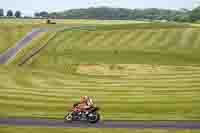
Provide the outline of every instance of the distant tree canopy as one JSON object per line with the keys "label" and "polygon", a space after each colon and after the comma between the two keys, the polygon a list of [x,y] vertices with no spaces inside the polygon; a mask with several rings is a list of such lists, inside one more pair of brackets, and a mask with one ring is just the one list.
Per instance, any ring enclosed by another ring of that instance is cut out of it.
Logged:
{"label": "distant tree canopy", "polygon": [[49,13],[45,11],[36,13],[35,14],[36,17],[51,18],[73,19],[94,19],[107,20],[105,19],[114,20],[165,20],[169,21],[188,22],[192,22],[200,20],[200,7],[198,7],[192,10],[185,9],[183,8],[179,10],[158,9],[157,8],[141,9],[133,9],[119,8],[99,7],[97,8],[78,9],[74,9],[61,12],[57,12]]}
{"label": "distant tree canopy", "polygon": [[39,17],[48,18],[49,17],[49,13],[45,11],[41,11],[43,12],[37,12],[33,15],[35,15],[35,17]]}
{"label": "distant tree canopy", "polygon": [[55,12],[51,13],[45,12],[35,13],[35,16],[38,17],[60,18],[71,19],[100,19],[105,20],[103,19],[120,20],[164,20],[175,21],[173,20],[183,21],[187,20],[189,18],[187,10],[175,10],[159,9],[155,8],[145,9],[134,9],[116,8],[101,7],[97,8],[79,9],[66,10],[68,11],[60,12]]}
{"label": "distant tree canopy", "polygon": [[10,17],[14,16],[13,15],[13,11],[12,10],[8,10],[7,12],[7,16]]}
{"label": "distant tree canopy", "polygon": [[0,16],[4,16],[4,10],[2,9],[0,9]]}
{"label": "distant tree canopy", "polygon": [[20,11],[16,11],[15,13],[15,17],[18,18],[22,17],[21,16],[21,12]]}
{"label": "distant tree canopy", "polygon": [[194,22],[200,20],[200,7],[198,7],[194,9],[190,12],[190,18],[192,22]]}

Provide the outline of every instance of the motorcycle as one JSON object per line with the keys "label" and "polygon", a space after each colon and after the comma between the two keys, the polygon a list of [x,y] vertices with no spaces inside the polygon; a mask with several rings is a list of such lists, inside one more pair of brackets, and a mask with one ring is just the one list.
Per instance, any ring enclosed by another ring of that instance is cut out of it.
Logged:
{"label": "motorcycle", "polygon": [[71,111],[71,112],[67,114],[64,118],[64,122],[67,123],[75,121],[83,121],[88,122],[93,124],[99,122],[100,120],[100,114],[98,112],[99,108],[97,107],[93,107],[86,111],[87,112],[81,112],[77,110],[79,110],[77,106],[74,106]]}

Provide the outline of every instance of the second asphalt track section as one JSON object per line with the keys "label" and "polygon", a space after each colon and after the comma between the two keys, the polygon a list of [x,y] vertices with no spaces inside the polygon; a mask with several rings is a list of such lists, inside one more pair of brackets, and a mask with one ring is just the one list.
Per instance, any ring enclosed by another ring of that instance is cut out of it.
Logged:
{"label": "second asphalt track section", "polygon": [[119,128],[146,129],[150,128],[151,129],[186,129],[195,130],[200,129],[200,121],[102,121],[96,124],[91,124],[84,122],[79,122],[65,123],[61,120],[55,120],[35,119],[26,119],[8,118],[0,118],[0,126],[13,126],[28,127],[39,127],[58,128]]}
{"label": "second asphalt track section", "polygon": [[92,29],[96,27],[92,26],[80,26],[72,27],[68,27],[62,26],[64,27],[56,28],[37,28],[32,30],[32,32],[28,33],[23,39],[18,42],[14,48],[10,48],[6,51],[4,53],[0,54],[0,64],[5,64],[9,62],[9,60],[14,59],[17,54],[21,50],[29,44],[30,44],[31,41],[38,35],[42,32],[61,31],[67,30],[80,29],[78,30],[85,29]]}
{"label": "second asphalt track section", "polygon": [[39,36],[39,33],[46,31],[42,29],[35,29],[33,30],[31,31],[33,32],[28,33],[23,39],[16,44],[16,47],[8,49],[7,51],[0,55],[0,64],[5,64],[10,60],[16,56],[16,54],[28,44],[29,44],[30,41],[34,39],[33,38],[37,36],[38,34]]}

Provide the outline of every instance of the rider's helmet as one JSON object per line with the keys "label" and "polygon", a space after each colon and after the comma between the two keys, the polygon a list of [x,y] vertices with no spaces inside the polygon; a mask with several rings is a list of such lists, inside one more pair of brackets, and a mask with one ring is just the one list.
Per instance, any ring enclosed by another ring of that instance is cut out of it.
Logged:
{"label": "rider's helmet", "polygon": [[88,101],[89,97],[87,96],[82,96],[81,99],[81,103],[84,103]]}

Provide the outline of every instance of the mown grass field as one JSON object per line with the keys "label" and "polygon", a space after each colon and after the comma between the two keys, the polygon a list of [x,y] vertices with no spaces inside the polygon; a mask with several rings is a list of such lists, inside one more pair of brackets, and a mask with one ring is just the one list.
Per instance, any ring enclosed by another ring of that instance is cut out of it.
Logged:
{"label": "mown grass field", "polygon": [[[79,101],[80,96],[87,95],[93,97],[97,105],[100,106],[102,115],[104,120],[200,120],[200,108],[199,104],[200,100],[200,78],[199,55],[198,50],[200,49],[199,28],[187,25],[183,25],[161,24],[154,23],[150,24],[118,25],[98,26],[94,29],[82,30],[67,30],[64,32],[58,33],[56,37],[49,42],[47,47],[32,59],[24,66],[19,68],[15,68],[8,66],[1,67],[0,72],[0,78],[1,82],[0,87],[0,106],[5,107],[0,110],[0,117],[26,117],[43,118],[62,119],[65,114],[74,102]],[[32,44],[27,50],[37,48],[36,44]]]}
{"label": "mown grass field", "polygon": [[107,20],[103,21],[91,20],[53,20],[51,21],[58,23],[55,25],[47,25],[45,19],[0,19],[0,35],[1,33],[0,40],[0,53],[4,52],[4,51],[13,46],[29,32],[34,28],[56,28],[68,26],[72,26],[89,25],[96,25],[115,24],[121,24],[136,23],[140,23],[142,22],[134,21],[113,21]]}
{"label": "mown grass field", "polygon": [[[71,24],[69,25],[74,24],[83,25],[87,24],[85,25],[96,25],[101,24],[99,25],[117,24],[115,25],[123,24],[144,23],[149,23],[147,22],[142,21],[122,20],[97,20],[81,19],[76,19],[78,20],[70,19],[50,19],[53,21],[59,24]],[[39,24],[44,23],[47,21],[44,19],[0,19],[0,23],[13,24]]]}
{"label": "mown grass field", "polygon": [[162,66],[140,65],[129,65],[86,65],[57,67],[37,69],[33,69],[26,67],[14,70],[11,68],[7,68],[1,69],[1,74],[0,78],[1,82],[0,97],[0,106],[5,107],[0,110],[0,116],[5,117],[9,116],[26,117],[45,118],[62,119],[65,114],[74,102],[79,101],[80,96],[85,95],[92,96],[97,105],[101,107],[101,112],[104,120],[155,120],[199,120],[200,106],[199,107],[200,81],[200,67],[180,66]]}
{"label": "mown grass field", "polygon": [[172,133],[170,132],[177,133],[199,133],[199,131],[197,130],[191,131],[193,130],[172,130],[156,129],[158,130],[152,129],[67,129],[49,128],[38,128],[20,127],[0,127],[0,132],[3,133],[36,133],[40,132],[45,133],[75,133],[73,132],[80,133],[95,133],[93,132],[102,133],[108,133],[112,132],[119,133],[123,132],[126,133]]}
{"label": "mown grass field", "polygon": [[162,25],[158,26],[149,24],[136,24],[134,25],[110,26],[114,28],[113,29],[106,26],[102,27],[102,26],[97,27],[97,29],[89,30],[77,30],[67,31],[59,34],[56,38],[49,42],[49,47],[40,54],[37,58],[32,64],[41,65],[46,64],[50,65],[57,64],[77,64],[81,63],[88,64],[133,64],[133,63],[140,64],[149,64],[182,65],[195,65],[200,63],[199,58],[200,41],[199,37],[200,33],[200,29],[195,27],[189,27],[186,25],[174,27],[177,25],[168,26]]}

